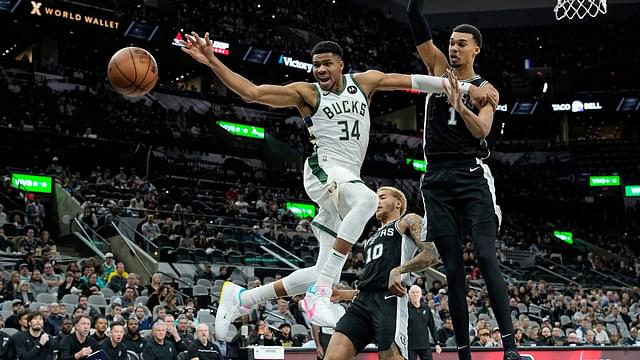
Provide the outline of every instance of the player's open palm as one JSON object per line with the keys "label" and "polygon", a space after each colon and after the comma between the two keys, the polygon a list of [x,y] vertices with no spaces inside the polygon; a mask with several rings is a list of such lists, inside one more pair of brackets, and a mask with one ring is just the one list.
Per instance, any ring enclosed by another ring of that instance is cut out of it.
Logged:
{"label": "player's open palm", "polygon": [[185,36],[188,41],[182,41],[182,51],[188,54],[192,57],[197,61],[203,64],[208,64],[210,60],[215,58],[212,49],[212,42],[209,38],[209,32],[205,33],[204,38],[201,38],[196,32],[192,32],[191,35],[187,34]]}
{"label": "player's open palm", "polygon": [[447,69],[447,80],[444,80],[443,83],[448,100],[451,105],[457,112],[461,112],[464,106],[462,99],[462,95],[458,81],[459,81],[458,77],[449,69]]}

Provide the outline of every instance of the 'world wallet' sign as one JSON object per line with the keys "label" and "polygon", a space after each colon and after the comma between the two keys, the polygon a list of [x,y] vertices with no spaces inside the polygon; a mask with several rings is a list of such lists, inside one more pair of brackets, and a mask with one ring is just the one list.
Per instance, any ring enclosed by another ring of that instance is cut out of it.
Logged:
{"label": "'world wallet' sign", "polygon": [[83,9],[77,9],[71,10],[63,9],[53,6],[48,6],[44,2],[31,1],[31,8],[30,15],[33,16],[54,17],[64,21],[69,21],[77,23],[82,23],[93,26],[116,30],[119,28],[119,21],[102,16],[88,13]]}

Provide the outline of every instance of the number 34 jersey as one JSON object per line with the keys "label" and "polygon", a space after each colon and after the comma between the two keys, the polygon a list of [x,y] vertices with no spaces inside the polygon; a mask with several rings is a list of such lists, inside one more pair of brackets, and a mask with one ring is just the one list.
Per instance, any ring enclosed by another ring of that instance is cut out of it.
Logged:
{"label": "number 34 jersey", "polygon": [[[401,219],[392,221],[378,229],[374,235],[365,241],[364,247],[365,253],[365,266],[359,280],[358,289],[370,291],[386,290],[388,287],[389,274],[392,269],[406,262],[413,257],[417,249],[417,247],[412,239],[398,230],[398,223]],[[402,274],[403,281],[407,280],[409,274]]]}
{"label": "number 34 jersey", "polygon": [[350,74],[342,77],[343,88],[336,92],[322,90],[317,82],[313,84],[318,99],[317,109],[313,115],[304,119],[310,133],[311,142],[315,145],[320,167],[341,166],[360,176],[360,170],[365,157],[369,141],[370,123],[369,106],[366,95],[355,79]]}

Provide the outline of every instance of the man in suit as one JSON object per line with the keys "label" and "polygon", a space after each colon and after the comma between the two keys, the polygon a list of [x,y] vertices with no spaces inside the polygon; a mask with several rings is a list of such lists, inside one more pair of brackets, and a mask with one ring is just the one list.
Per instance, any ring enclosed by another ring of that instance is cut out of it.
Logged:
{"label": "man in suit", "polygon": [[[421,301],[422,293],[419,286],[413,285],[409,291],[409,296],[408,311],[409,315],[408,322],[408,338],[409,360],[414,360],[418,357],[422,360],[432,360],[431,350],[429,336],[430,333],[436,342],[438,338],[434,319],[430,309]],[[442,349],[439,343],[436,343],[435,348],[437,353],[441,353]]]}

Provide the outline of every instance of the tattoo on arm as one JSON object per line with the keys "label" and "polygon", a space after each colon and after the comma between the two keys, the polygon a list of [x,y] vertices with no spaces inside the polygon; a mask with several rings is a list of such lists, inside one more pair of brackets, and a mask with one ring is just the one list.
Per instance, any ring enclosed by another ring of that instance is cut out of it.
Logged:
{"label": "tattoo on arm", "polygon": [[423,225],[421,217],[415,214],[408,214],[403,219],[408,228],[410,236],[416,245],[421,250],[418,254],[404,264],[397,268],[400,273],[404,273],[423,270],[438,263],[438,253],[433,242],[421,242],[421,234]]}

